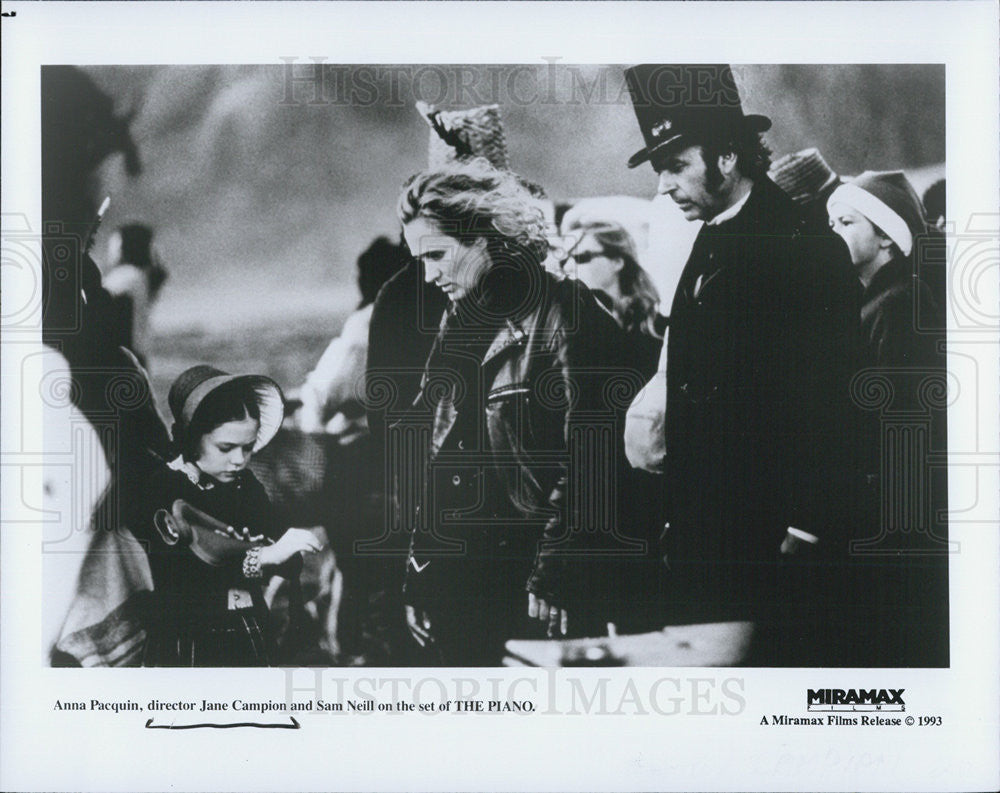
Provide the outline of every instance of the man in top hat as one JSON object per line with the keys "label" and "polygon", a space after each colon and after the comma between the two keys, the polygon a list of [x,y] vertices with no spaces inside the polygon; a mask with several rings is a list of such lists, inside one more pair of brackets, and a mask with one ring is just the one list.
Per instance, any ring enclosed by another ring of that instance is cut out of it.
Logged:
{"label": "man in top hat", "polygon": [[788,196],[767,177],[771,156],[760,135],[772,126],[768,117],[745,114],[731,69],[725,65],[639,65],[624,73],[646,145],[627,162],[630,168],[648,161],[659,176],[659,193],[670,196],[689,220],[702,223],[672,301],[668,334],[665,481],[668,504],[667,557],[672,583],[666,606],[670,623],[751,622],[756,636],[745,664],[801,665],[836,662],[820,639],[832,633],[823,610],[831,605],[823,575],[846,557],[848,531],[850,406],[849,387],[857,344],[857,294],[845,248],[829,235],[805,235],[802,215]]}

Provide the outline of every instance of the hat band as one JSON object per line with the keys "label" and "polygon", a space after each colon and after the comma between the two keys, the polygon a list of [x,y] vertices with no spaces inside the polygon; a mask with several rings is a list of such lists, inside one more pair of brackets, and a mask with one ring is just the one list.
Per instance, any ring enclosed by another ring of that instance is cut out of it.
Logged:
{"label": "hat band", "polygon": [[205,380],[197,385],[188,396],[183,405],[181,413],[183,421],[185,426],[189,426],[191,422],[193,415],[198,406],[208,393],[222,385],[237,378],[233,375],[219,375]]}
{"label": "hat band", "polygon": [[903,256],[908,256],[912,250],[913,236],[908,225],[901,216],[873,194],[853,184],[844,184],[837,188],[831,195],[827,203],[828,210],[833,203],[844,203],[856,209],[870,221],[882,229],[899,248]]}
{"label": "hat band", "polygon": [[686,137],[686,132],[676,132],[676,133],[660,141],[655,141],[646,149],[650,157],[660,150]]}

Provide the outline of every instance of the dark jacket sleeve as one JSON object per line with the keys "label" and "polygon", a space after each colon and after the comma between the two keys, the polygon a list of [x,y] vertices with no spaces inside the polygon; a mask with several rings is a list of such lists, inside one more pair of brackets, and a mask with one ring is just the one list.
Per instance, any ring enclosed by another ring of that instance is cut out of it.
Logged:
{"label": "dark jacket sleeve", "polygon": [[[608,492],[617,486],[617,474],[626,463],[622,440],[624,409],[643,384],[641,374],[623,369],[620,356],[626,343],[624,334],[609,313],[597,305],[588,291],[574,287],[571,313],[554,317],[552,369],[541,376],[550,382],[549,395],[558,394],[563,401],[561,425],[565,462],[548,500],[554,512],[545,528],[526,589],[560,606],[587,598],[590,581],[609,547],[620,542],[614,531],[613,499]],[[605,501],[593,496],[604,493]]]}
{"label": "dark jacket sleeve", "polygon": [[919,320],[929,324],[936,318],[939,310],[927,287],[922,281],[916,281],[912,289],[895,289],[881,300],[871,324],[870,337],[865,341],[873,352],[876,365],[880,367],[940,367],[942,363],[937,345],[942,337],[938,332],[918,328],[918,319],[915,315],[915,305],[919,306],[922,316]]}
{"label": "dark jacket sleeve", "polygon": [[858,440],[859,418],[851,397],[851,381],[860,364],[860,288],[838,239],[800,238],[796,249],[799,257],[790,263],[789,302],[795,313],[785,341],[787,348],[788,423],[784,433],[788,525],[808,532],[818,537],[825,552],[842,553],[849,528],[854,477],[852,461]]}
{"label": "dark jacket sleeve", "polygon": [[136,536],[150,551],[162,552],[175,550],[177,546],[167,546],[154,524],[154,516],[159,509],[169,510],[176,499],[185,497],[186,493],[179,475],[164,465],[160,465],[146,477],[139,490],[138,503],[134,511],[134,524],[131,528]]}

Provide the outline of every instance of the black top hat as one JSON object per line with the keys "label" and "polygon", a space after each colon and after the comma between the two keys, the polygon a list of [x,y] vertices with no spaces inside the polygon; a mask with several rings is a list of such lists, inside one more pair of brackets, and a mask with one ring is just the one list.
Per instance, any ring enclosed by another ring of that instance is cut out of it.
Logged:
{"label": "black top hat", "polygon": [[684,65],[643,64],[626,69],[625,76],[639,125],[647,146],[629,158],[628,167],[633,168],[650,159],[654,153],[663,153],[679,144],[705,140],[748,129],[759,133],[771,127],[771,120],[761,115],[744,115],[738,89],[730,67],[724,64]]}

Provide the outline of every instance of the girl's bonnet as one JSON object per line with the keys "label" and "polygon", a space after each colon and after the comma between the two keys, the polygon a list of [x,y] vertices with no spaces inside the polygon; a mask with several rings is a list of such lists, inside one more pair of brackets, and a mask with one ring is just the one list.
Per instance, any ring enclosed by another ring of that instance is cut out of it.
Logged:
{"label": "girl's bonnet", "polygon": [[237,381],[245,382],[255,394],[260,416],[260,424],[253,452],[259,451],[271,441],[280,427],[284,416],[284,399],[280,387],[270,378],[260,375],[233,375],[207,365],[198,365],[186,370],[175,380],[168,394],[168,403],[174,418],[173,436],[175,443],[181,443],[198,407],[208,395],[223,385]]}
{"label": "girl's bonnet", "polygon": [[828,208],[838,201],[852,207],[881,229],[898,247],[903,256],[909,256],[917,239],[926,233],[923,206],[913,187],[901,171],[883,172],[866,171],[849,182],[841,185],[832,193],[827,203]]}

